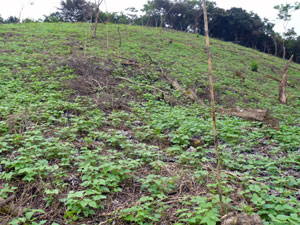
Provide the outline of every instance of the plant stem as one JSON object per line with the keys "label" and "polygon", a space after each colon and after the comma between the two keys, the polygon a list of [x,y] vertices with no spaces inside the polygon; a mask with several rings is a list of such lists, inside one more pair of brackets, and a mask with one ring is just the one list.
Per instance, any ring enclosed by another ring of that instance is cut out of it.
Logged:
{"label": "plant stem", "polygon": [[206,6],[206,2],[207,1],[203,0],[203,5],[204,21],[205,29],[206,41],[206,45],[208,56],[209,77],[210,94],[211,104],[211,112],[213,124],[214,142],[216,156],[217,170],[217,171],[218,193],[220,202],[220,209],[221,217],[223,214],[223,208],[222,193],[221,180],[220,161],[218,145],[217,136],[216,124],[215,109],[214,91],[213,86],[212,66],[211,57],[210,44],[208,26],[207,11]]}

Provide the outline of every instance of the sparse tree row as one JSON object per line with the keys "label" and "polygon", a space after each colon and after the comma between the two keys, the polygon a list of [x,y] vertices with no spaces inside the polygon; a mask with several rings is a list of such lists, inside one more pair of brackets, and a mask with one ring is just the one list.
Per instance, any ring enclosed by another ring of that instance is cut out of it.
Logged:
{"label": "sparse tree row", "polygon": [[[96,28],[98,23],[109,21],[112,23],[144,25],[158,27],[164,27],[181,31],[198,33],[203,35],[205,34],[203,16],[203,8],[200,0],[180,0],[176,1],[166,0],[149,0],[142,10],[145,14],[138,17],[136,8],[128,8],[125,13],[105,13],[98,9],[102,2],[101,0],[92,1],[82,0],[62,0],[60,10],[45,17],[41,22],[81,22],[90,21],[95,23],[94,38],[96,35]],[[300,3],[280,5],[273,7],[278,10],[278,18],[282,23],[284,30],[283,36],[273,30],[275,24],[266,19],[261,19],[258,15],[253,12],[249,13],[241,8],[232,8],[227,10],[217,7],[215,2],[207,1],[207,12],[210,19],[208,23],[210,30],[210,36],[219,39],[232,42],[283,58],[289,58],[294,55],[293,60],[300,63],[300,37],[295,33],[294,29],[287,29],[288,22],[291,20],[291,13],[300,9]],[[16,17],[10,17],[5,21],[0,15],[0,23],[16,23],[21,21]],[[22,22],[33,22],[31,19],[27,19]]]}

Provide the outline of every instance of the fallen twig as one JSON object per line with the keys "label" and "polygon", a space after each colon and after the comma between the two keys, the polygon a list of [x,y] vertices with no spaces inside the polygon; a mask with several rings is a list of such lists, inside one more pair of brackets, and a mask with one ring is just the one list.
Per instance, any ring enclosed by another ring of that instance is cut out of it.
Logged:
{"label": "fallen twig", "polygon": [[151,63],[152,63],[156,65],[159,64],[157,62],[153,61],[152,57],[147,53],[145,51],[145,55],[148,56],[149,60],[150,58]]}
{"label": "fallen twig", "polygon": [[197,96],[195,92],[191,89],[186,90],[180,85],[178,81],[175,80],[170,78],[171,77],[166,76],[166,78],[169,83],[172,87],[180,92],[184,95],[191,99],[192,101],[200,103],[202,106],[207,107],[205,103],[200,99]]}
{"label": "fallen twig", "polygon": [[18,211],[18,209],[12,208],[14,207],[10,204],[9,203],[14,200],[16,196],[14,195],[10,196],[9,198],[5,199],[4,199],[0,197],[0,212],[5,214],[8,215],[15,216],[19,216],[21,214],[22,210],[22,209],[21,207]]}
{"label": "fallen twig", "polygon": [[0,209],[4,206],[9,203],[13,200],[14,200],[16,196],[14,195],[13,195],[8,198],[4,200],[5,199],[0,198],[1,202],[0,203]]}
{"label": "fallen twig", "polygon": [[118,55],[114,52],[111,54],[118,58],[120,58],[126,60],[130,60],[130,59],[123,56]]}
{"label": "fallen twig", "polygon": [[140,68],[141,66],[142,68],[141,64],[138,63],[133,61],[132,62],[128,61],[130,62],[122,62],[121,64],[125,66],[135,66]]}

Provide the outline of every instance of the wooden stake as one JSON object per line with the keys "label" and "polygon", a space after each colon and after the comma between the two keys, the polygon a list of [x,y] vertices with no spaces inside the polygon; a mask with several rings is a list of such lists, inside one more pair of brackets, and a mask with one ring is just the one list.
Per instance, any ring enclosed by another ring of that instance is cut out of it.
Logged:
{"label": "wooden stake", "polygon": [[215,105],[214,94],[213,83],[212,68],[211,57],[210,44],[208,26],[207,11],[206,6],[206,2],[207,1],[203,0],[203,5],[204,21],[205,29],[206,41],[206,45],[208,56],[209,77],[210,88],[211,108],[211,112],[213,124],[214,142],[216,156],[217,170],[217,171],[218,193],[220,202],[220,213],[222,217],[223,215],[223,208],[222,193],[221,180],[220,161],[218,145],[217,138],[216,122],[215,111]]}
{"label": "wooden stake", "polygon": [[281,104],[286,104],[287,102],[286,85],[287,87],[287,77],[288,69],[293,59],[293,55],[292,55],[289,60],[284,69],[283,73],[283,77],[279,87],[279,97],[278,99]]}

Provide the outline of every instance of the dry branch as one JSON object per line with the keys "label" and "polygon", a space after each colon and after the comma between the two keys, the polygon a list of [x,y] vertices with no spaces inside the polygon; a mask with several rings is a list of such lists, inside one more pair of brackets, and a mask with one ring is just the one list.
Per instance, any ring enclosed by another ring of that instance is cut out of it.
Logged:
{"label": "dry branch", "polygon": [[19,212],[15,209],[13,208],[15,207],[12,207],[11,201],[13,201],[16,197],[17,196],[13,195],[11,196],[6,199],[4,199],[0,197],[0,212],[5,214],[8,215],[15,216],[19,216],[21,211],[20,209]]}
{"label": "dry branch", "polygon": [[262,122],[269,125],[272,128],[279,130],[279,124],[277,119],[271,117],[269,110],[261,109],[242,109],[238,107],[234,108],[226,109],[220,107],[217,110],[218,113],[227,115],[231,116],[235,116],[248,120],[253,121],[257,121]]}
{"label": "dry branch", "polygon": [[[280,83],[281,83],[281,80],[275,77],[270,75],[266,75],[266,78],[268,78],[276,81]],[[288,82],[287,81],[287,85],[293,88],[294,88],[296,87],[292,84]]]}
{"label": "dry branch", "polygon": [[191,89],[186,90],[180,85],[178,81],[175,80],[170,78],[171,77],[166,77],[170,85],[176,90],[177,90],[187,97],[191,99],[192,101],[197,102],[202,105],[202,106],[207,107],[203,101],[197,97],[196,92]]}
{"label": "dry branch", "polygon": [[0,209],[4,206],[9,203],[13,200],[15,199],[15,195],[13,195],[8,198],[4,200],[3,198],[0,198]]}
{"label": "dry branch", "polygon": [[138,68],[142,67],[142,65],[136,62],[132,61],[127,61],[129,62],[122,62],[121,64],[124,66],[131,66],[140,67]]}
{"label": "dry branch", "polygon": [[158,63],[154,61],[153,60],[151,56],[147,53],[145,51],[145,55],[148,56],[149,60],[150,58],[151,63],[157,65]]}
{"label": "dry branch", "polygon": [[281,104],[286,104],[287,102],[286,86],[287,84],[287,77],[288,69],[293,59],[293,55],[292,55],[285,67],[284,70],[283,77],[279,87],[279,97],[278,99]]}

